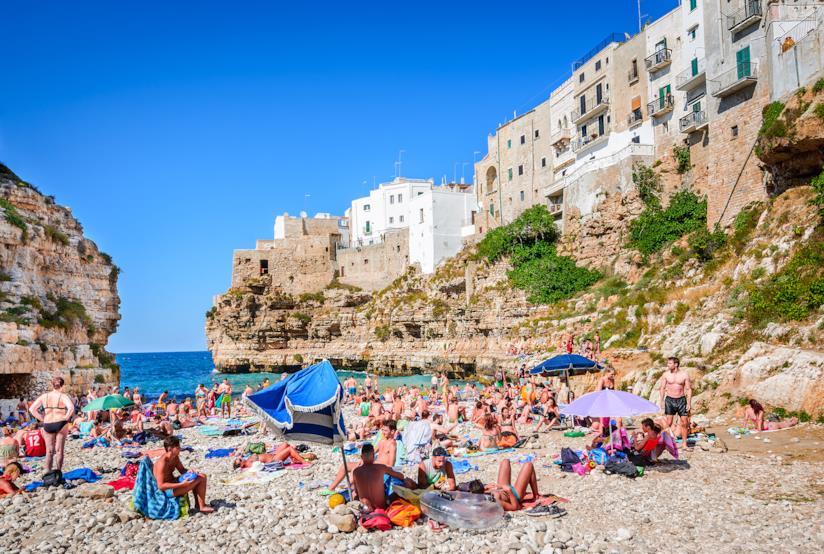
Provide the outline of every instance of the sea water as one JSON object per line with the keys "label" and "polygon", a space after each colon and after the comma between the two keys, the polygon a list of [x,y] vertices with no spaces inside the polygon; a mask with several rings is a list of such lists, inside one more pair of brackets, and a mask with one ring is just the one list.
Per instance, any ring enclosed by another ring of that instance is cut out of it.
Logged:
{"label": "sea water", "polygon": [[[267,377],[272,383],[280,380],[282,374],[265,372],[238,374],[217,374],[210,352],[202,352],[127,353],[117,354],[115,359],[121,368],[120,387],[139,387],[141,394],[150,400],[155,399],[164,391],[181,400],[187,397],[193,398],[196,387],[202,383],[209,387],[227,377],[235,392],[239,395],[248,383],[255,391]],[[431,378],[430,374],[398,377],[379,377],[379,386],[382,391],[386,387],[396,387],[404,384],[408,385],[429,386]],[[365,374],[360,372],[339,371],[338,375],[341,381],[352,376],[360,383],[366,378]]]}

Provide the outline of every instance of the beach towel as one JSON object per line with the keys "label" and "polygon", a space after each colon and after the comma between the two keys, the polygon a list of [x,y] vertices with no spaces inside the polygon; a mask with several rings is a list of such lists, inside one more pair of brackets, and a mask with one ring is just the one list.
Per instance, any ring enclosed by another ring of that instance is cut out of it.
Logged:
{"label": "beach towel", "polygon": [[123,489],[133,490],[135,483],[135,479],[130,477],[122,477],[112,481],[107,482],[106,484],[113,487],[115,491]]}
{"label": "beach towel", "polygon": [[659,434],[659,438],[658,445],[663,444],[667,452],[675,459],[679,459],[679,455],[678,448],[672,436],[667,432],[665,431]]}
{"label": "beach towel", "polygon": [[515,452],[515,448],[511,448],[501,449],[496,448],[492,449],[476,452],[465,453],[462,457],[467,458],[480,457],[490,455],[494,455],[506,453]]}
{"label": "beach towel", "polygon": [[82,480],[88,483],[94,483],[101,479],[101,476],[97,474],[89,468],[77,468],[79,469],[72,470],[63,474],[63,479],[67,481],[76,480]]}
{"label": "beach towel", "polygon": [[429,421],[417,421],[409,423],[405,431],[403,437],[403,441],[406,451],[406,461],[414,463],[419,463],[426,455],[432,439],[432,430]]}
{"label": "beach towel", "polygon": [[78,427],[79,433],[80,438],[87,438],[90,434],[94,426],[94,421],[84,421],[78,423]]}
{"label": "beach towel", "polygon": [[222,429],[216,426],[212,425],[206,425],[198,428],[198,432],[202,435],[207,436],[219,436],[223,433]]}
{"label": "beach towel", "polygon": [[181,505],[177,498],[172,497],[160,490],[157,482],[153,474],[153,464],[150,458],[144,457],[141,462],[133,490],[132,501],[135,511],[151,519],[162,520],[173,520],[181,517]]}
{"label": "beach towel", "polygon": [[205,457],[206,459],[215,458],[221,458],[230,456],[235,450],[234,448],[224,448],[220,449],[211,449],[206,453]]}
{"label": "beach towel", "polygon": [[284,471],[265,472],[267,471],[247,471],[231,475],[222,481],[227,485],[244,485],[265,484],[275,479],[276,478],[288,474]]}
{"label": "beach towel", "polygon": [[106,447],[110,447],[108,440],[104,437],[98,437],[90,440],[83,444],[81,448],[92,448],[96,446]]}
{"label": "beach towel", "polygon": [[41,481],[35,481],[23,487],[26,492],[31,492],[39,488],[44,486],[44,483]]}
{"label": "beach towel", "polygon": [[524,454],[518,457],[510,458],[510,462],[513,463],[523,464],[535,461],[536,456],[533,452],[528,454]]}
{"label": "beach towel", "polygon": [[462,459],[454,459],[450,458],[450,462],[452,463],[453,471],[456,474],[461,474],[466,473],[470,471],[479,469],[477,465],[473,466],[468,460]]}

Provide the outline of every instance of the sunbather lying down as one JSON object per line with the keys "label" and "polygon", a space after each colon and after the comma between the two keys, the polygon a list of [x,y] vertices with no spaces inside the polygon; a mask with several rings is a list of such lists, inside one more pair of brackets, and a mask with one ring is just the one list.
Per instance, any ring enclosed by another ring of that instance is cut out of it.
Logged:
{"label": "sunbather lying down", "polygon": [[[516,479],[515,484],[511,484],[511,465],[509,459],[503,459],[499,464],[497,483],[486,485],[485,492],[490,492],[505,511],[515,511],[530,507],[525,513],[532,515],[550,515],[556,517],[566,514],[565,510],[550,505],[559,499],[551,495],[540,495],[534,465],[530,462],[524,463]],[[531,489],[531,494],[527,494],[527,489]]]}
{"label": "sunbather lying down", "polygon": [[283,462],[290,458],[291,463],[303,464],[309,463],[309,458],[315,458],[314,455],[301,456],[288,442],[277,446],[274,453],[253,454],[245,459],[238,457],[233,461],[233,467],[243,469],[250,467],[254,462],[258,461],[265,464],[278,461]]}

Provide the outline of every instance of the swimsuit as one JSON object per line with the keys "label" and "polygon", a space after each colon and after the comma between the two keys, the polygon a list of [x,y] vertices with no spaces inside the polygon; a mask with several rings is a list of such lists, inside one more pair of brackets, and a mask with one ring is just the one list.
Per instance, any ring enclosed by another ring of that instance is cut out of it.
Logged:
{"label": "swimsuit", "polygon": [[686,397],[684,396],[677,398],[666,396],[665,399],[665,415],[678,415],[684,417],[688,416]]}
{"label": "swimsuit", "polygon": [[[43,431],[47,433],[58,433],[62,430],[65,425],[69,423],[68,419],[64,420],[44,423],[42,427]],[[64,395],[60,394],[60,397],[57,406],[49,406],[47,401],[46,404],[45,409],[60,409],[67,413],[68,409],[64,406],[59,405],[61,400]],[[47,394],[46,399],[48,402],[49,394]]]}
{"label": "swimsuit", "polygon": [[509,487],[514,497],[517,501],[519,503],[523,502],[513,486],[511,484]]}

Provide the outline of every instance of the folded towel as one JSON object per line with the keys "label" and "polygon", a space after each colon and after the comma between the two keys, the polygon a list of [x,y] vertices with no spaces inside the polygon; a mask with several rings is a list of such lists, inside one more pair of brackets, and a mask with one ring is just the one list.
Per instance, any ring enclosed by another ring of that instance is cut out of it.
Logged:
{"label": "folded towel", "polygon": [[234,448],[224,448],[222,449],[211,449],[207,452],[205,456],[207,459],[212,458],[218,458],[227,457],[231,455],[235,450]]}

